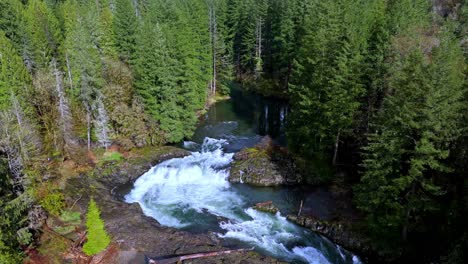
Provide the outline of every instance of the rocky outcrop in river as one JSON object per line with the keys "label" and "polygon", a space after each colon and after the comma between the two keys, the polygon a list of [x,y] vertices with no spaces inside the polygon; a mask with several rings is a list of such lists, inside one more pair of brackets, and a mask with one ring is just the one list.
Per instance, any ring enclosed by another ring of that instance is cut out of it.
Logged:
{"label": "rocky outcrop in river", "polygon": [[253,209],[264,212],[275,214],[280,210],[274,205],[272,201],[266,201],[268,202],[257,203],[253,208]]}
{"label": "rocky outcrop in river", "polygon": [[356,230],[355,226],[350,221],[346,221],[346,219],[336,220],[322,220],[312,216],[306,216],[288,215],[287,219],[303,227],[307,228],[328,238],[332,241],[342,246],[347,249],[357,253],[367,261],[365,262],[376,263],[386,263],[395,261],[399,256],[394,254],[390,255],[386,252],[378,249],[369,237],[363,234],[362,231]]}
{"label": "rocky outcrop in river", "polygon": [[341,245],[344,247],[353,251],[364,252],[368,253],[372,250],[370,247],[370,242],[368,238],[364,237],[357,232],[353,232],[352,227],[348,224],[344,222],[336,221],[327,221],[321,220],[311,216],[304,216],[288,215],[287,219],[299,225],[307,228],[313,231],[323,235],[327,237],[336,243]]}
{"label": "rocky outcrop in river", "polygon": [[291,185],[297,184],[302,181],[302,177],[298,172],[293,158],[286,149],[278,146],[274,146],[271,138],[267,136],[263,138],[261,142],[252,148],[246,148],[242,150],[234,155],[234,160],[231,166],[229,181],[235,183],[244,183],[259,186],[268,186]]}

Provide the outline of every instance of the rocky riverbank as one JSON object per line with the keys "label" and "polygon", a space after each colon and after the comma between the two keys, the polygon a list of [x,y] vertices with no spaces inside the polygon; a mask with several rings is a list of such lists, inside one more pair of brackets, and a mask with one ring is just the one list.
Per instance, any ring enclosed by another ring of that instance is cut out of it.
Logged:
{"label": "rocky riverbank", "polygon": [[[90,174],[72,178],[67,181],[64,192],[68,204],[73,205],[73,209],[81,212],[81,226],[76,232],[85,230],[83,224],[88,202],[92,196],[101,210],[101,215],[105,223],[105,227],[112,239],[112,246],[105,252],[94,258],[103,258],[114,263],[145,263],[145,256],[156,257],[182,255],[186,254],[224,250],[223,241],[213,234],[195,234],[161,226],[157,221],[144,215],[138,204],[128,204],[117,199],[113,194],[116,188],[121,185],[133,181],[157,163],[169,159],[189,155],[187,151],[171,147],[162,147],[148,152],[141,156],[129,158],[122,162],[105,164],[96,169]],[[260,255],[254,252],[239,252],[206,259],[190,261],[193,263],[281,263],[273,258]]]}
{"label": "rocky riverbank", "polygon": [[[373,263],[378,262],[387,263],[389,260],[389,256],[385,255],[376,248],[372,246],[373,244],[370,238],[366,236],[361,232],[357,230],[354,222],[348,219],[329,219],[327,220],[321,219],[312,215],[293,215],[291,214],[286,216],[288,220],[319,234],[329,239],[335,243],[352,252],[356,253],[363,258],[364,261]],[[275,214],[280,211],[278,209],[272,201],[265,201],[267,202],[256,203],[252,208],[259,211]]]}

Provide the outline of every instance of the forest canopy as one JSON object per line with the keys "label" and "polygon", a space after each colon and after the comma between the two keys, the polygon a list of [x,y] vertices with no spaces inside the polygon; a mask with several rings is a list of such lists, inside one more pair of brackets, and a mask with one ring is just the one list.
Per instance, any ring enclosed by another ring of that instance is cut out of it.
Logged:
{"label": "forest canopy", "polygon": [[41,205],[50,213],[60,213],[61,198],[59,188],[43,180],[49,159],[79,160],[85,152],[117,146],[125,150],[180,142],[193,134],[199,116],[208,106],[209,99],[219,95],[226,95],[233,84],[239,84],[246,90],[287,100],[290,105],[287,128],[288,146],[294,153],[308,159],[321,158],[336,166],[345,161],[352,163],[356,176],[352,183],[355,205],[366,217],[366,232],[397,244],[430,229],[434,219],[441,224],[451,248],[467,244],[467,234],[462,222],[468,211],[468,132],[468,84],[466,80],[468,48],[468,7],[461,1],[395,0],[59,0],[0,0],[0,263],[17,263],[24,255],[20,249],[29,246],[37,233],[33,211]]}

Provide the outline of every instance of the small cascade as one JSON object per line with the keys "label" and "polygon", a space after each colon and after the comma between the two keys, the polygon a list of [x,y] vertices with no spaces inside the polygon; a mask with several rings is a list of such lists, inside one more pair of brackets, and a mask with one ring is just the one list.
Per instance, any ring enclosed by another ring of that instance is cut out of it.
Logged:
{"label": "small cascade", "polygon": [[[233,153],[226,153],[222,150],[230,143],[223,139],[215,139],[206,137],[197,151],[193,151],[190,156],[168,160],[154,167],[144,174],[136,181],[132,190],[125,198],[128,203],[139,203],[144,213],[154,218],[163,225],[190,230],[194,228],[217,232],[219,237],[238,241],[246,246],[253,247],[260,252],[289,262],[300,263],[353,263],[353,255],[346,251],[337,249],[333,243],[323,243],[324,239],[317,235],[288,221],[285,217],[277,213],[276,215],[260,212],[250,208],[246,197],[237,192],[227,180],[229,173],[228,169],[233,157]],[[187,147],[193,148],[198,145],[193,142],[183,142]]]}

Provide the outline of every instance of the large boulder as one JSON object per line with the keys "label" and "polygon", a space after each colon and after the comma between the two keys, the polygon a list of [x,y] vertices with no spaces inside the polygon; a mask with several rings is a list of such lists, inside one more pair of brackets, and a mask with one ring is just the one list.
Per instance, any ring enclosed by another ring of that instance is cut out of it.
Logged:
{"label": "large boulder", "polygon": [[275,214],[280,210],[274,205],[272,201],[268,201],[266,202],[258,203],[252,208],[258,211],[270,213]]}
{"label": "large boulder", "polygon": [[235,154],[233,158],[234,160],[231,166],[229,181],[235,183],[244,183],[259,186],[269,186],[290,185],[299,184],[302,180],[302,176],[299,174],[292,156],[285,148],[274,145],[270,137],[264,137],[261,142],[252,148],[246,148]]}

